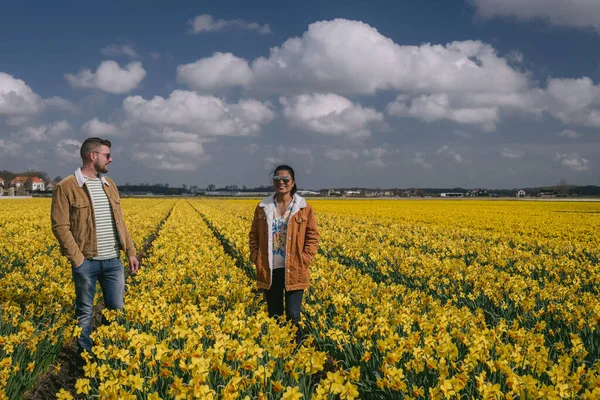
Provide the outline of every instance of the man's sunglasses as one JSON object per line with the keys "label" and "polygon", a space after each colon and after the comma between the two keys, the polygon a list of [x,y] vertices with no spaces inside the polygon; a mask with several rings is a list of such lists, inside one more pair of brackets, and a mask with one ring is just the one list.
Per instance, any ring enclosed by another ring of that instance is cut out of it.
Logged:
{"label": "man's sunglasses", "polygon": [[96,151],[93,152],[99,154],[100,154],[106,157],[107,160],[111,158],[111,153],[104,153]]}
{"label": "man's sunglasses", "polygon": [[292,179],[288,176],[281,177],[279,176],[275,176],[271,179],[273,179],[273,182],[277,184],[281,181],[282,181],[286,184],[288,184],[291,180]]}

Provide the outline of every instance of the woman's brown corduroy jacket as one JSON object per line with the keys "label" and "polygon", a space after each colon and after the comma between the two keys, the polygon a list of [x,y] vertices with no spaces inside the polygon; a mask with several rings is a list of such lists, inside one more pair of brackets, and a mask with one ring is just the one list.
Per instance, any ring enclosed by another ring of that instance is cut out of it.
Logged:
{"label": "woman's brown corduroy jacket", "polygon": [[[304,289],[308,288],[310,282],[309,273],[309,267],[318,250],[320,236],[317,227],[316,221],[312,207],[301,196],[294,194],[294,204],[291,211],[288,223],[286,253],[286,272],[285,287],[287,291]],[[250,258],[257,268],[257,284],[260,289],[269,289],[272,281],[272,267],[273,263],[272,248],[272,221],[273,211],[276,204],[272,195],[262,200],[256,208],[249,236]]]}

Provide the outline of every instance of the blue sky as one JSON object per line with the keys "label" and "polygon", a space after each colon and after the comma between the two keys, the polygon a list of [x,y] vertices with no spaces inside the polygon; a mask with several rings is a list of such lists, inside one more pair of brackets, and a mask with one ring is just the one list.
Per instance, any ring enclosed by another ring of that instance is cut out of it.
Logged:
{"label": "blue sky", "polygon": [[0,169],[19,171],[34,168],[65,177],[81,163],[77,156],[78,145],[89,135],[110,138],[114,160],[109,173],[118,183],[149,182],[205,186],[209,184],[267,185],[270,171],[281,162],[295,167],[299,187],[314,188],[349,186],[386,187],[516,187],[553,184],[563,179],[575,184],[600,184],[600,54],[600,2],[593,0],[468,0],[430,1],[212,2],[115,2],[4,3],[0,21]]}

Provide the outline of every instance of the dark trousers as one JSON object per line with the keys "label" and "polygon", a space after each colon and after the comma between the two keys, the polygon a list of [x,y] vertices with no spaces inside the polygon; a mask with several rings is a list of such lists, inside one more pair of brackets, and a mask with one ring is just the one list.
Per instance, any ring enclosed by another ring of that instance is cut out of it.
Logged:
{"label": "dark trousers", "polygon": [[279,316],[284,316],[284,296],[285,298],[285,316],[297,327],[296,340],[299,345],[303,339],[303,333],[300,325],[302,304],[303,290],[285,291],[285,268],[273,269],[272,283],[271,288],[265,291],[265,297],[267,302],[268,312],[270,317]]}

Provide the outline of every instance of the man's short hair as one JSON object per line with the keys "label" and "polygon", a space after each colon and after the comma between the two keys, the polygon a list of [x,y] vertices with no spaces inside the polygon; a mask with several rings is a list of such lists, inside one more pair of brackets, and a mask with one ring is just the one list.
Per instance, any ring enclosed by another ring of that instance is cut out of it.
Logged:
{"label": "man's short hair", "polygon": [[104,146],[111,147],[111,142],[108,140],[95,137],[91,137],[86,139],[83,143],[80,149],[80,154],[81,158],[85,161],[89,159],[89,154],[97,150],[100,146]]}

